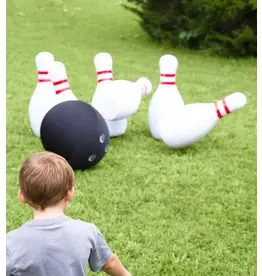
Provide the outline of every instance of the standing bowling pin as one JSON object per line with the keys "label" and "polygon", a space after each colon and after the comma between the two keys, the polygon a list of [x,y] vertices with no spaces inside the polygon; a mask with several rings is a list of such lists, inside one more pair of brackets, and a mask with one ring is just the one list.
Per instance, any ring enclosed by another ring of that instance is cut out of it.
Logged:
{"label": "standing bowling pin", "polygon": [[178,90],[176,83],[176,74],[178,65],[178,61],[176,57],[168,54],[162,56],[159,61],[160,77],[160,82],[154,94],[149,103],[148,118],[149,128],[152,136],[156,139],[161,139],[158,127],[160,123],[165,117],[165,113],[169,110],[177,110],[181,107],[184,106],[184,102]]}
{"label": "standing bowling pin", "polygon": [[41,52],[36,55],[35,60],[36,66],[38,73],[38,82],[34,91],[30,99],[29,106],[29,119],[31,128],[35,136],[40,137],[40,129],[42,121],[44,117],[50,108],[50,103],[54,100],[55,93],[53,85],[50,79],[49,70],[50,66],[54,61],[54,57],[52,53],[46,52]]}
{"label": "standing bowling pin", "polygon": [[[113,71],[112,73],[113,66],[113,62],[112,57],[110,54],[106,53],[100,53],[95,56],[94,61],[95,66],[97,74],[97,86],[106,86],[106,83],[113,81]],[[126,132],[128,123],[128,119],[124,117],[124,119],[112,121],[108,120],[105,120],[109,130],[110,137],[115,137],[123,135]],[[92,105],[96,103],[97,99],[95,98],[98,96],[95,92],[92,101]]]}
{"label": "standing bowling pin", "polygon": [[188,146],[198,141],[210,132],[220,120],[225,116],[245,106],[246,104],[246,97],[243,93],[239,92],[235,92],[219,101],[212,103],[197,103],[185,105],[184,107],[179,110],[174,110],[169,113],[169,115],[160,127],[160,131],[163,142],[170,148],[183,148]]}
{"label": "standing bowling pin", "polygon": [[62,102],[74,100],[77,100],[76,96],[73,93],[71,89],[68,81],[66,69],[63,63],[59,61],[55,61],[50,68],[50,75],[53,86],[55,91],[55,95],[54,99],[52,103],[52,107]]}

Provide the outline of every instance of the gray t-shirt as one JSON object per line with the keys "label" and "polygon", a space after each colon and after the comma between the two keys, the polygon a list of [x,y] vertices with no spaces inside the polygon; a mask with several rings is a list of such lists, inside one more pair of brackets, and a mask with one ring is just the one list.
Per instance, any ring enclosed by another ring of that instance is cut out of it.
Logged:
{"label": "gray t-shirt", "polygon": [[99,230],[95,225],[79,220],[75,220],[69,217],[63,215],[53,219],[39,220],[33,220],[26,223],[16,230],[9,232],[6,236],[6,276],[86,276],[86,267],[88,264],[92,272],[98,271],[105,265],[112,253],[110,249]]}

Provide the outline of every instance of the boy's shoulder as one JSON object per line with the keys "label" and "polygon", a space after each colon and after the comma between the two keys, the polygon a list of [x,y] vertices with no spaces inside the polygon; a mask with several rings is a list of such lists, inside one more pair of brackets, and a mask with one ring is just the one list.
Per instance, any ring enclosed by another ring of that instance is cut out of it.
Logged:
{"label": "boy's shoulder", "polygon": [[77,229],[86,229],[93,232],[97,232],[98,228],[94,223],[87,222],[83,220],[79,219],[75,219],[71,218],[69,222],[71,225],[75,227],[80,227]]}
{"label": "boy's shoulder", "polygon": [[[87,222],[80,219],[74,219],[70,217],[66,217],[69,219],[66,222],[65,227],[69,228],[71,232],[81,233],[85,233],[91,235],[96,235],[99,231],[98,227],[93,223]],[[16,241],[18,239],[24,238],[28,236],[30,236],[31,230],[35,227],[31,228],[30,226],[32,222],[33,221],[31,221],[24,224],[18,228],[13,230],[12,230],[6,234],[6,241],[7,243],[12,242],[12,243]]]}
{"label": "boy's shoulder", "polygon": [[[50,228],[50,224],[47,228],[45,227],[32,227],[32,225],[26,223],[16,229],[11,231],[6,234],[6,249],[8,254],[11,254],[11,252],[16,252],[20,251],[20,248],[24,248],[25,245],[28,248],[35,247],[36,242],[43,239],[43,237],[53,235],[57,238],[58,232],[60,232],[60,236],[66,237],[70,237],[71,243],[73,239],[75,244],[81,243],[86,244],[90,244],[91,247],[94,247],[100,237],[100,232],[98,228],[94,223],[86,222],[82,220],[78,219],[73,219],[68,217],[66,222],[63,227],[57,227],[54,224],[54,228]],[[41,231],[38,230],[41,229]]]}
{"label": "boy's shoulder", "polygon": [[75,235],[84,236],[90,240],[90,241],[93,240],[93,241],[97,239],[100,235],[102,235],[99,229],[94,223],[86,222],[82,220],[78,219],[73,219],[71,220],[70,221],[71,225],[70,226],[71,231],[69,232],[74,232]]}
{"label": "boy's shoulder", "polygon": [[23,231],[23,225],[18,228],[10,231],[6,234],[6,239],[9,240],[10,238],[14,238],[20,236]]}
{"label": "boy's shoulder", "polygon": [[68,222],[71,224],[80,226],[81,228],[81,226],[86,228],[95,229],[98,227],[93,223],[85,221],[81,219],[76,219],[71,217],[67,217],[69,218]]}

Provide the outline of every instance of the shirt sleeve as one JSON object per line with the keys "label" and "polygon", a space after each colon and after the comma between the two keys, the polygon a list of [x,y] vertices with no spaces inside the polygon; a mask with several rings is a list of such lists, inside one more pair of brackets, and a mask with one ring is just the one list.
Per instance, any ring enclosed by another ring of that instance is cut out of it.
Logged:
{"label": "shirt sleeve", "polygon": [[110,249],[103,236],[97,227],[95,225],[95,241],[94,246],[91,250],[89,258],[89,265],[92,272],[96,272],[100,270],[106,263],[111,256],[112,255],[112,251]]}

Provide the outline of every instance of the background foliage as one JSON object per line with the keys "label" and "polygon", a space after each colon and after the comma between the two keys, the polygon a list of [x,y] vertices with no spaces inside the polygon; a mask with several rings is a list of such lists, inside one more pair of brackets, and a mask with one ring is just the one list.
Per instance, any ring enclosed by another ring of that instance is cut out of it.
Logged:
{"label": "background foliage", "polygon": [[256,56],[257,52],[257,2],[253,0],[160,0],[128,0],[128,2],[136,4],[135,6],[125,5],[125,7],[139,15],[142,28],[148,33],[153,40],[161,42],[166,40],[171,42],[174,47],[178,46],[182,46],[194,49],[211,49],[220,55],[237,57],[246,56]]}

